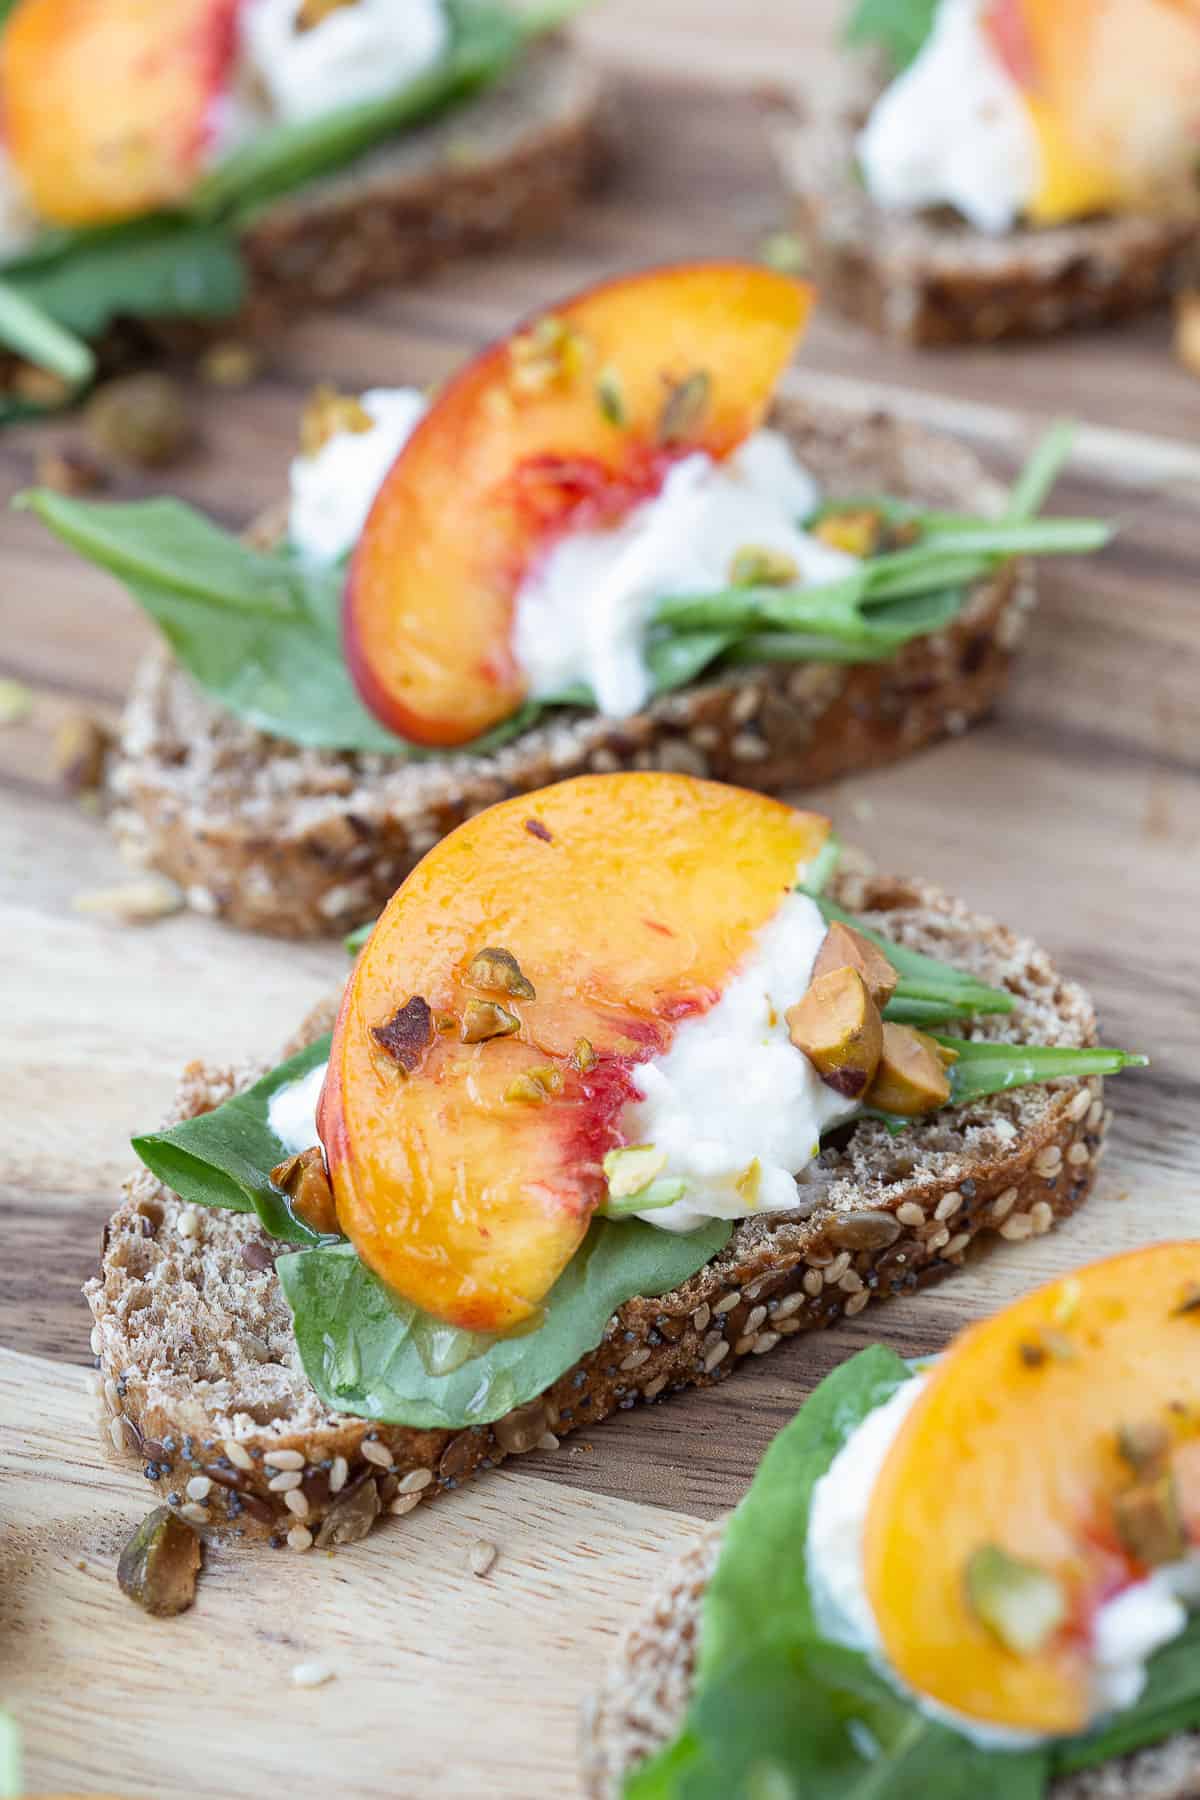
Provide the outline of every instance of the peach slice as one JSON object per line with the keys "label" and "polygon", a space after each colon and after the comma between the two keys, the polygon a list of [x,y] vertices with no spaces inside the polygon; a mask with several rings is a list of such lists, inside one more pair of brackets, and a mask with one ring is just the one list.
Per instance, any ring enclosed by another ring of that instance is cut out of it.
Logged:
{"label": "peach slice", "polygon": [[345,596],[344,631],[347,658],[365,702],[387,726],[414,742],[445,746],[466,743],[513,714],[525,696],[510,644],[514,595],[530,563],[565,531],[619,520],[635,503],[657,492],[672,461],[693,450],[724,457],[759,425],[808,313],[809,288],[764,268],[728,262],[664,269],[616,280],[578,295],[483,353],[445,387],[393,466],[375,502],[353,561]]}
{"label": "peach slice", "polygon": [[[1156,1561],[1155,1530],[1175,1529],[1161,1497],[1173,1484],[1182,1519],[1196,1521],[1200,1487],[1195,1434],[1200,1428],[1200,1242],[1178,1242],[1114,1257],[1034,1292],[963,1336],[935,1368],[891,1448],[871,1497],[864,1545],[867,1588],[889,1661],[905,1684],[955,1711],[990,1724],[1055,1734],[1079,1732],[1089,1722],[1088,1631],[1094,1609]],[[1019,1651],[1012,1643],[1029,1626],[1032,1639]],[[979,1576],[999,1585],[980,1595]]]}
{"label": "peach slice", "polygon": [[828,834],[828,821],[742,790],[681,776],[646,773],[581,778],[497,805],[457,829],[429,853],[394,896],[356,962],[337,1022],[319,1117],[340,1223],[367,1264],[391,1287],[430,1313],[479,1331],[507,1331],[528,1322],[580,1243],[604,1190],[602,1156],[622,1142],[617,1124],[638,1062],[667,1047],[679,1020],[706,1010]]}
{"label": "peach slice", "polygon": [[1035,224],[1050,225],[1100,210],[1140,205],[1191,181],[1200,119],[1200,12],[1194,4],[1162,0],[992,0],[985,17],[991,38],[1025,96],[1039,140],[1043,174],[1029,214]]}
{"label": "peach slice", "polygon": [[98,226],[181,202],[196,181],[207,137],[212,104],[229,76],[234,53],[237,0],[20,0],[5,29],[0,94],[9,153],[39,215],[61,226]]}

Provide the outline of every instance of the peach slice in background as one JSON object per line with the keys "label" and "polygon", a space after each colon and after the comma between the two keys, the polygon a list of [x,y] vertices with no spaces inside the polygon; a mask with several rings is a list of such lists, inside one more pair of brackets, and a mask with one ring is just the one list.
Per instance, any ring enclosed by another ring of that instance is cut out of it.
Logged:
{"label": "peach slice in background", "polygon": [[[963,1715],[995,1725],[1053,1734],[1078,1733],[1089,1721],[1087,1632],[1094,1609],[1157,1562],[1179,1554],[1200,1520],[1200,1243],[1162,1244],[1101,1262],[1029,1295],[966,1333],[934,1368],[891,1448],[871,1497],[865,1537],[867,1589],[889,1662],[906,1685]],[[1031,1642],[1013,1647],[1027,1626]]]}
{"label": "peach slice in background", "polygon": [[468,742],[513,714],[526,695],[510,646],[514,596],[532,561],[566,530],[617,522],[633,505],[657,492],[673,460],[698,449],[722,458],[759,426],[804,323],[812,296],[805,286],[766,269],[732,262],[663,269],[612,281],[573,298],[486,351],[446,386],[395,463],[375,502],[353,561],[345,598],[344,631],[347,658],[365,702],[389,728],[420,744],[449,746]]}
{"label": "peach slice in background", "polygon": [[0,104],[8,152],[37,212],[52,224],[78,227],[109,223],[182,202],[199,176],[214,103],[229,77],[233,61],[238,0],[20,0],[4,29],[0,82]]}
{"label": "peach slice in background", "polygon": [[431,851],[393,897],[358,959],[343,1000],[318,1119],[341,1225],[366,1263],[391,1287],[429,1312],[476,1331],[506,1331],[529,1321],[580,1243],[605,1189],[601,1158],[622,1142],[616,1126],[637,1062],[667,1047],[679,1020],[707,1009],[829,833],[828,821],[745,791],[676,775],[645,773],[582,778],[495,806],[457,829]]}
{"label": "peach slice in background", "polygon": [[1105,209],[1153,204],[1192,181],[1200,139],[1200,9],[1195,0],[992,0],[985,16],[992,41],[1023,92],[1038,134],[1043,176],[1029,215],[1036,224],[1050,225]]}

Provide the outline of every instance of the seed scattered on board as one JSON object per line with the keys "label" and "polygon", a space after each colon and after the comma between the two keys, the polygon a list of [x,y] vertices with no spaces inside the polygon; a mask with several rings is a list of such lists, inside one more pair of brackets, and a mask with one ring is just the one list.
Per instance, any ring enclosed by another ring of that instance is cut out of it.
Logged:
{"label": "seed scattered on board", "polygon": [[291,1671],[291,1680],[293,1685],[299,1688],[316,1688],[336,1679],[336,1672],[326,1661],[314,1660],[296,1664]]}
{"label": "seed scattered on board", "polygon": [[494,1565],[498,1553],[496,1545],[486,1540],[481,1539],[474,1542],[469,1553],[470,1566],[474,1575],[481,1578],[486,1576]]}

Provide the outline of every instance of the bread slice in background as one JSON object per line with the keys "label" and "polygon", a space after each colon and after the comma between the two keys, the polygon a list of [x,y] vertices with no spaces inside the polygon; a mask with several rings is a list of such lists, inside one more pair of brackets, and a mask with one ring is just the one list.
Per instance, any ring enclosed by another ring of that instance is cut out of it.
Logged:
{"label": "bread slice in background", "polygon": [[[565,708],[487,757],[456,752],[409,764],[377,755],[312,750],[263,735],[210,702],[162,649],[141,668],[127,709],[112,778],[115,826],[130,859],[160,869],[180,883],[193,906],[246,928],[299,938],[346,930],[372,917],[420,856],[457,824],[497,800],[584,772],[660,767],[775,792],[794,791],[905,756],[947,733],[961,732],[991,706],[1004,683],[1034,595],[1027,566],[1010,563],[973,588],[961,613],[947,628],[911,643],[889,661],[856,665],[809,663],[730,669],[652,702],[640,715],[618,721]],[[1004,496],[965,445],[880,413],[787,402],[779,402],[770,422],[782,429],[826,496],[886,493],[945,508],[995,515]]]}
{"label": "bread slice in background", "polygon": [[[682,1727],[691,1692],[704,1594],[718,1562],[724,1521],[708,1524],[695,1544],[666,1570],[645,1604],[626,1629],[597,1693],[584,1701],[580,1731],[583,1792],[587,1800],[619,1800],[624,1778],[640,1763],[672,1741]],[[1051,1783],[1048,1800],[1193,1800],[1200,1791],[1200,1733],[1183,1733],[1148,1748]]]}
{"label": "bread slice in background", "polygon": [[[941,1111],[894,1138],[875,1120],[843,1128],[804,1177],[797,1210],[739,1221],[723,1251],[677,1290],[659,1298],[632,1298],[612,1317],[601,1344],[533,1402],[491,1425],[451,1432],[375,1424],[326,1409],[304,1375],[272,1255],[292,1247],[268,1242],[254,1215],[187,1207],[145,1169],[134,1176],[106,1232],[101,1270],[87,1287],[108,1435],[117,1451],[138,1456],[158,1494],[198,1524],[269,1537],[301,1549],[360,1538],[381,1513],[440,1499],[470,1475],[626,1408],[725,1380],[746,1356],[761,1356],[799,1334],[859,1314],[872,1300],[916,1289],[955,1271],[977,1237],[1017,1241],[1045,1233],[1079,1206],[1091,1188],[1106,1126],[1101,1081],[1093,1077],[1022,1089]],[[979,1019],[973,1036],[1082,1046],[1095,1041],[1094,1011],[1084,991],[1059,975],[1044,952],[924,883],[857,873],[848,865],[831,888],[837,900],[898,940],[1014,993],[1014,1012]],[[263,1071],[218,1069],[194,1062],[184,1074],[173,1118],[194,1117],[253,1081]],[[281,1448],[303,1456],[302,1517],[272,1488],[263,1455]],[[330,1027],[333,1006],[310,1021],[292,1049]]]}
{"label": "bread slice in background", "polygon": [[1193,209],[1159,214],[1108,214],[1052,227],[1020,227],[994,237],[976,230],[948,208],[906,213],[878,206],[856,174],[855,139],[884,80],[878,70],[848,58],[837,79],[775,113],[774,134],[780,161],[795,198],[798,231],[810,259],[809,270],[827,306],[879,333],[914,346],[947,346],[1044,335],[1074,327],[1118,322],[1165,300],[1179,282],[1200,240],[1200,199]]}

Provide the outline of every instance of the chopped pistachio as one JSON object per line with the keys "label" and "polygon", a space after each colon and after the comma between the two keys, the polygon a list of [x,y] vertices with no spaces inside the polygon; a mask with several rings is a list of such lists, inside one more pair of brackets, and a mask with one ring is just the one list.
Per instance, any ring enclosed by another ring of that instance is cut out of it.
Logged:
{"label": "chopped pistachio", "polygon": [[1155,1479],[1141,1483],[1118,1494],[1114,1500],[1114,1520],[1121,1542],[1130,1555],[1146,1567],[1155,1567],[1176,1561],[1183,1555],[1186,1544],[1173,1477],[1169,1469]]}
{"label": "chopped pistachio", "polygon": [[111,740],[110,735],[96,719],[82,711],[65,714],[56,729],[52,749],[52,764],[57,779],[72,793],[83,793],[99,788],[103,780],[105,761]]}
{"label": "chopped pistachio", "polygon": [[1047,1353],[1043,1345],[1039,1342],[1028,1340],[1022,1340],[1018,1347],[1018,1353],[1022,1362],[1026,1367],[1035,1368],[1043,1366],[1047,1360]]}
{"label": "chopped pistachio", "polygon": [[1144,1420],[1124,1423],[1118,1427],[1116,1435],[1117,1450],[1124,1461],[1137,1473],[1144,1473],[1164,1457],[1170,1445],[1170,1437],[1165,1427],[1156,1420]]}
{"label": "chopped pistachio", "polygon": [[222,340],[209,347],[201,360],[200,371],[204,380],[212,386],[227,390],[235,390],[247,387],[255,380],[262,367],[261,354],[256,348],[246,343],[233,340]]}
{"label": "chopped pistachio", "polygon": [[356,0],[302,0],[295,16],[295,29],[297,33],[302,33],[314,28],[336,11],[356,3]]}
{"label": "chopped pistachio", "polygon": [[624,1199],[639,1193],[661,1174],[667,1163],[667,1154],[653,1145],[640,1145],[615,1149],[608,1152],[603,1159],[603,1170],[608,1182],[609,1196],[614,1199]]}
{"label": "chopped pistachio", "polygon": [[588,1073],[596,1064],[598,1059],[595,1051],[590,1041],[585,1037],[580,1037],[575,1044],[571,1059],[574,1067],[581,1073]]}
{"label": "chopped pistachio", "polygon": [[875,1080],[883,1049],[883,1030],[880,1013],[858,969],[843,965],[815,978],[801,1000],[785,1012],[791,1042],[806,1056],[823,1081],[847,1098],[860,1098]]}
{"label": "chopped pistachio", "polygon": [[509,345],[510,376],[508,385],[515,394],[532,397],[543,394],[553,387],[573,379],[583,363],[586,346],[582,334],[556,315],[548,314],[538,319],[528,330],[514,336]]}
{"label": "chopped pistachio", "polygon": [[651,1182],[631,1196],[623,1198],[616,1198],[610,1194],[597,1210],[602,1216],[618,1218],[649,1211],[661,1210],[676,1203],[687,1192],[687,1182],[681,1178],[670,1178]]}
{"label": "chopped pistachio", "polygon": [[21,683],[10,679],[0,680],[0,726],[17,724],[29,717],[33,708],[33,695],[30,689]]}
{"label": "chopped pistachio", "polygon": [[195,433],[185,391],[174,379],[160,372],[146,371],[110,380],[97,389],[86,407],[86,425],[92,442],[100,455],[147,469],[163,468],[177,461],[191,445]]}
{"label": "chopped pistachio", "polygon": [[783,587],[795,583],[799,576],[799,569],[795,559],[786,554],[761,545],[749,544],[738,549],[731,562],[729,572],[730,584],[736,587]]}
{"label": "chopped pistachio", "polygon": [[940,1054],[940,1048],[931,1037],[914,1027],[884,1021],[882,1029],[882,1051],[875,1079],[866,1096],[866,1103],[882,1111],[908,1117],[917,1116],[936,1110],[949,1099],[950,1086]]}
{"label": "chopped pistachio", "polygon": [[596,394],[601,413],[612,426],[623,427],[627,421],[622,386],[617,371],[610,365],[601,370],[596,380]]}
{"label": "chopped pistachio", "polygon": [[852,928],[836,920],[829,926],[813,966],[811,980],[845,966],[856,969],[863,979],[877,1007],[882,1009],[894,993],[898,980],[897,972],[887,957],[874,943]]}
{"label": "chopped pistachio", "polygon": [[286,1159],[270,1171],[270,1179],[273,1185],[289,1196],[294,1214],[313,1230],[324,1235],[336,1235],[340,1229],[335,1203],[321,1147],[316,1145]]}
{"label": "chopped pistachio", "polygon": [[385,1022],[371,1028],[371,1038],[408,1074],[414,1073],[422,1062],[434,1035],[432,1013],[427,1001],[419,995],[414,995]]}
{"label": "chopped pistachio", "polygon": [[505,1091],[504,1100],[538,1103],[562,1091],[564,1080],[563,1071],[554,1065],[543,1065],[525,1071],[511,1082]]}
{"label": "chopped pistachio", "polygon": [[334,437],[340,434],[363,434],[373,430],[375,421],[356,396],[341,393],[330,384],[320,384],[314,389],[305,406],[300,423],[300,445],[302,454],[309,457],[315,456]]}
{"label": "chopped pistachio", "polygon": [[1059,1581],[1045,1570],[1012,1556],[1000,1546],[987,1543],[972,1553],[966,1568],[966,1590],[968,1603],[976,1618],[1008,1649],[1019,1655],[1032,1655],[1041,1649],[1064,1621],[1068,1610],[1066,1596]]}
{"label": "chopped pistachio", "polygon": [[706,371],[701,370],[693,373],[670,387],[659,416],[656,435],[659,443],[669,445],[685,441],[694,435],[709,405],[711,390],[711,379]]}
{"label": "chopped pistachio", "polygon": [[760,246],[760,258],[765,265],[782,274],[798,275],[807,272],[811,265],[811,254],[804,240],[793,232],[781,230],[769,235]]}
{"label": "chopped pistachio", "polygon": [[166,1506],[153,1510],[132,1534],[121,1552],[116,1575],[121,1590],[146,1612],[159,1617],[176,1616],[193,1604],[201,1556],[201,1542],[195,1531]]}
{"label": "chopped pistachio", "polygon": [[882,540],[884,524],[883,514],[877,509],[860,508],[829,511],[813,526],[813,535],[828,546],[855,557],[864,558],[877,554]]}
{"label": "chopped pistachio", "polygon": [[518,1017],[495,1002],[472,1000],[466,1004],[461,1024],[461,1041],[465,1043],[476,1043],[511,1034],[519,1030],[520,1022]]}
{"label": "chopped pistachio", "polygon": [[1193,1313],[1200,1312],[1200,1283],[1189,1283],[1185,1288],[1179,1302],[1173,1310],[1174,1316],[1181,1316]]}
{"label": "chopped pistachio", "polygon": [[537,997],[534,987],[524,975],[515,956],[508,949],[488,947],[478,952],[473,958],[467,972],[467,980],[474,986],[487,991],[503,992],[515,998],[531,1001]]}

